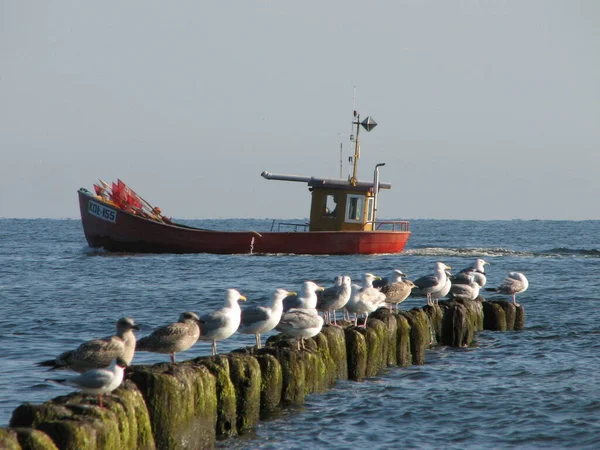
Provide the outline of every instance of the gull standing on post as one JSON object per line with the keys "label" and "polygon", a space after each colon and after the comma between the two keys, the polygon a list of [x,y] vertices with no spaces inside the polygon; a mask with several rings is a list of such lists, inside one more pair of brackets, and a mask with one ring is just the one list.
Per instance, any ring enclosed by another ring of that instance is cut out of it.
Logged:
{"label": "gull standing on post", "polygon": [[456,275],[453,280],[454,284],[469,284],[470,282],[466,275],[469,274],[473,275],[474,280],[480,287],[484,287],[487,281],[485,273],[485,265],[489,265],[489,263],[479,257],[475,262],[459,271]]}
{"label": "gull standing on post", "polygon": [[386,297],[379,289],[373,287],[373,281],[381,278],[370,273],[365,273],[363,276],[363,285],[352,284],[352,291],[350,299],[346,305],[347,312],[355,314],[354,326],[358,326],[358,314],[365,314],[365,319],[362,327],[366,328],[369,313],[373,312],[385,303]]}
{"label": "gull standing on post", "polygon": [[184,312],[179,317],[177,322],[155,329],[150,335],[145,337],[138,341],[137,350],[158,353],[169,354],[171,363],[175,365],[175,357],[176,353],[184,351],[193,346],[199,338],[200,334],[199,318],[197,314],[193,312]]}
{"label": "gull standing on post", "polygon": [[324,289],[312,281],[305,281],[303,284],[299,294],[286,297],[283,302],[283,308],[284,312],[292,308],[307,309],[315,309],[317,304],[317,291],[323,291]]}
{"label": "gull standing on post", "polygon": [[463,275],[465,281],[468,281],[468,284],[464,283],[452,284],[450,291],[451,297],[455,299],[471,300],[475,300],[479,295],[481,286],[475,281],[475,277],[473,275],[474,272],[464,272]]}
{"label": "gull standing on post", "polygon": [[343,308],[349,301],[351,293],[351,278],[348,276],[340,276],[336,277],[334,286],[323,291],[321,296],[319,291],[317,293],[318,301],[316,310],[323,311],[327,323],[331,324],[331,314],[333,314],[333,324],[337,327],[336,315],[336,311]]}
{"label": "gull standing on post", "polygon": [[133,358],[136,346],[136,337],[132,330],[140,330],[132,318],[125,317],[118,320],[116,324],[116,335],[100,339],[95,339],[81,344],[77,349],[64,352],[54,359],[41,362],[36,365],[42,366],[48,366],[54,369],[69,369],[81,373],[94,368],[104,368],[109,366],[114,359],[122,358],[128,366]]}
{"label": "gull standing on post", "polygon": [[485,288],[485,290],[490,291],[495,291],[503,294],[512,296],[513,303],[518,306],[516,302],[516,295],[525,291],[528,289],[529,284],[528,280],[523,273],[515,272],[509,272],[508,276],[504,279],[502,283],[495,288]]}
{"label": "gull standing on post", "polygon": [[435,293],[443,289],[447,281],[447,277],[446,270],[450,270],[452,268],[441,262],[436,262],[436,268],[433,274],[427,275],[414,280],[414,283],[419,290],[426,295],[428,305],[433,305],[432,293]]}
{"label": "gull standing on post", "polygon": [[200,321],[202,324],[202,332],[198,340],[208,341],[212,341],[212,352],[213,356],[217,354],[217,341],[226,339],[233,335],[238,330],[241,320],[241,309],[238,303],[239,300],[246,301],[246,297],[242,295],[236,289],[226,289],[225,302],[224,307],[216,311],[200,316]]}
{"label": "gull standing on post", "polygon": [[302,309],[292,308],[283,314],[279,323],[276,328],[285,335],[296,339],[298,348],[300,351],[300,343],[302,343],[302,348],[305,350],[304,339],[316,336],[321,331],[324,321],[322,317],[318,313],[316,309]]}
{"label": "gull standing on post", "polygon": [[124,375],[124,369],[127,365],[122,358],[116,358],[110,364],[108,368],[102,368],[92,369],[80,375],[65,379],[47,379],[44,381],[49,381],[68,386],[74,387],[86,393],[98,396],[99,407],[103,407],[102,395],[111,392],[121,385]]}
{"label": "gull standing on post", "polygon": [[261,348],[261,334],[266,333],[274,329],[279,322],[283,311],[283,299],[288,296],[297,294],[294,292],[290,292],[283,289],[278,289],[273,293],[271,306],[258,306],[242,309],[241,314],[241,322],[238,331],[244,334],[255,334],[257,348]]}
{"label": "gull standing on post", "polygon": [[[392,304],[392,312],[394,309],[398,312],[398,305],[408,297],[415,286],[412,281],[403,279],[407,275],[398,269],[394,269],[392,276],[386,279],[386,283],[381,286],[381,291],[386,297],[386,303]],[[373,283],[374,287],[375,283]]]}

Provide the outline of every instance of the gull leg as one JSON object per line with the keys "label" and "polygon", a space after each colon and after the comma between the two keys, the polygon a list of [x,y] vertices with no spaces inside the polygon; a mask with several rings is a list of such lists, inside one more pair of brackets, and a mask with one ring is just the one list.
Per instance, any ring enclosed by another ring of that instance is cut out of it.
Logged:
{"label": "gull leg", "polygon": [[365,328],[366,328],[366,326],[368,318],[368,313],[365,314],[365,319],[363,324],[362,327]]}
{"label": "gull leg", "polygon": [[213,356],[217,354],[217,344],[216,340],[213,340],[212,343],[212,352]]}
{"label": "gull leg", "polygon": [[260,333],[256,333],[255,335],[256,339],[256,346],[259,350],[261,347],[261,342]]}
{"label": "gull leg", "polygon": [[175,364],[175,352],[174,352],[170,354],[171,363],[174,364]]}
{"label": "gull leg", "polygon": [[103,407],[103,403],[102,394],[98,394],[98,399],[99,405],[102,409]]}

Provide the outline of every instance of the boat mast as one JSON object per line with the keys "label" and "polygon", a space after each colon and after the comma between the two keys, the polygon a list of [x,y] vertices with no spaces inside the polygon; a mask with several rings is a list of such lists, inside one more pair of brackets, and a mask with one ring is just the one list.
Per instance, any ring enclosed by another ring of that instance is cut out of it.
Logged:
{"label": "boat mast", "polygon": [[354,112],[354,116],[357,120],[352,124],[356,126],[355,145],[355,149],[353,161],[353,174],[350,180],[351,185],[356,186],[357,178],[356,179],[357,171],[357,165],[359,157],[359,144],[360,116],[356,110]]}
{"label": "boat mast", "polygon": [[357,120],[353,122],[353,125],[356,125],[356,136],[354,137],[355,145],[355,150],[353,164],[353,174],[350,180],[351,185],[356,186],[357,180],[356,176],[357,174],[357,165],[360,154],[359,135],[360,125],[368,132],[377,126],[377,123],[369,116],[360,123],[360,116],[356,110],[354,110],[354,116]]}

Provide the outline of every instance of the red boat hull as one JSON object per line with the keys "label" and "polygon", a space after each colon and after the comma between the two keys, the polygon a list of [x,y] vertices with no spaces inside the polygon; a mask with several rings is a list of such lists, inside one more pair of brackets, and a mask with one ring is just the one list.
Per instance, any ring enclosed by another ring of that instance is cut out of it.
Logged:
{"label": "red boat hull", "polygon": [[191,253],[246,254],[254,253],[267,254],[366,254],[399,253],[403,250],[410,235],[410,231],[343,231],[321,232],[260,232],[248,231],[238,232],[206,230],[179,225],[171,225],[157,222],[123,211],[108,203],[102,201],[85,190],[79,190],[78,194],[83,228],[89,246],[95,248],[103,248],[109,251],[145,253]]}

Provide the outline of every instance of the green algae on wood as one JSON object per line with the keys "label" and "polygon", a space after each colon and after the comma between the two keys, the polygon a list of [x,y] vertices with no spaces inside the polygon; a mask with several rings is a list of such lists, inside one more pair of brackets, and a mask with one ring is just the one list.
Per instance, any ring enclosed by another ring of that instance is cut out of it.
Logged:
{"label": "green algae on wood", "polygon": [[367,346],[367,359],[365,377],[374,377],[382,370],[387,367],[387,363],[389,350],[389,336],[385,324],[381,321],[373,318],[368,320],[365,337]]}
{"label": "green algae on wood", "polygon": [[343,328],[338,326],[324,326],[320,334],[317,336],[322,336],[326,337],[330,357],[336,366],[335,379],[340,380],[344,380],[348,379],[348,367],[346,347],[345,333]]}
{"label": "green algae on wood", "polygon": [[[104,396],[108,407],[102,408],[83,403],[88,397],[77,392],[69,395],[58,397],[41,405],[23,404],[15,410],[11,419],[10,427],[30,427],[41,431],[48,435],[57,446],[62,449],[115,449],[140,448],[136,446],[131,446],[128,439],[129,425],[123,406],[115,406],[122,413],[116,413],[109,408],[109,403],[120,401],[115,395]],[[126,434],[122,433],[123,429]],[[147,448],[155,448],[151,446]]]}
{"label": "green algae on wood", "polygon": [[426,314],[430,324],[431,334],[431,344],[440,343],[442,338],[442,329],[444,317],[444,314],[441,307],[437,303],[432,305],[427,305],[421,308]]}
{"label": "green algae on wood", "polygon": [[258,424],[260,413],[260,404],[262,380],[260,366],[258,362],[254,357],[246,355],[232,353],[228,355],[230,366],[230,373],[231,381],[235,388],[237,403],[236,401],[237,413],[237,429],[240,434],[251,429]]}
{"label": "green algae on wood", "polygon": [[[324,371],[320,377],[320,382],[321,384],[316,392],[324,392],[332,388],[337,380],[338,366],[336,361],[332,357],[327,336],[323,333],[319,333],[312,339],[316,346],[316,351],[322,362],[321,370]],[[333,327],[329,325],[326,327]]]}
{"label": "green algae on wood", "polygon": [[516,309],[516,315],[515,319],[514,330],[523,330],[525,325],[525,312],[524,308],[520,305],[518,305]]}
{"label": "green algae on wood", "polygon": [[424,365],[425,361],[425,350],[432,344],[432,330],[431,330],[427,314],[420,308],[414,308],[409,311],[401,311],[400,314],[406,318],[410,326],[410,340],[412,359],[412,363],[416,365]]}
{"label": "green algae on wood", "polygon": [[483,325],[485,330],[498,331],[506,331],[507,327],[506,318],[506,314],[504,310],[501,305],[496,302],[488,301],[482,302],[484,314],[484,321]]}
{"label": "green algae on wood", "polygon": [[206,367],[185,363],[176,365],[166,364],[158,364],[151,366],[133,366],[131,378],[141,392],[147,405],[156,446],[162,450],[211,447],[216,438],[217,405],[216,382],[215,378]]}
{"label": "green algae on wood", "polygon": [[[58,450],[55,444],[50,437],[41,431],[29,428],[17,428],[13,430],[16,431],[19,443],[23,450]],[[3,448],[0,444],[0,448]]]}
{"label": "green algae on wood", "polygon": [[471,317],[467,308],[462,303],[452,300],[441,304],[444,310],[442,328],[441,344],[456,347],[466,347],[470,345],[474,339],[475,329],[475,324]]}
{"label": "green algae on wood", "polygon": [[261,370],[261,398],[260,403],[261,415],[266,415],[274,410],[279,406],[281,402],[283,383],[282,367],[279,361],[275,356],[264,352],[256,356]]}
{"label": "green algae on wood", "polygon": [[237,417],[236,394],[235,388],[230,378],[230,368],[229,359],[224,355],[214,355],[216,356],[198,358],[192,361],[193,365],[202,364],[215,376],[216,384],[217,412],[216,431],[216,435],[220,438],[230,436],[237,434]]}
{"label": "green algae on wood", "polygon": [[22,448],[19,442],[17,432],[14,430],[4,428],[0,428],[0,449],[11,450],[21,450]]}
{"label": "green algae on wood", "polygon": [[398,365],[398,359],[397,316],[392,311],[386,308],[381,308],[369,315],[369,320],[376,319],[380,321],[384,324],[388,334],[387,338],[388,352],[387,350],[386,361],[387,365],[393,366]]}
{"label": "green algae on wood", "polygon": [[364,335],[366,330],[356,327],[345,328],[345,335],[347,355],[348,373],[348,380],[360,381],[366,377],[368,352],[366,339]]}
{"label": "green algae on wood", "polygon": [[406,317],[395,313],[397,328],[396,338],[397,342],[396,347],[396,357],[397,365],[405,367],[412,365],[412,358],[410,337],[411,331],[410,325]]}

